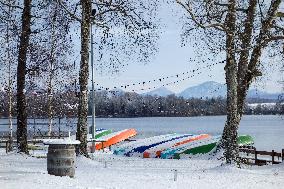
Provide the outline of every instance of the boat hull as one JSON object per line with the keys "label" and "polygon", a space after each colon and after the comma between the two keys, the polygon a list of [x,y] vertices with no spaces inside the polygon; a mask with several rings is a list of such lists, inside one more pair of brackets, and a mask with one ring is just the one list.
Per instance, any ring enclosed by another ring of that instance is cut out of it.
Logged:
{"label": "boat hull", "polygon": [[100,137],[100,140],[104,142],[97,142],[91,146],[91,150],[94,150],[94,147],[97,150],[99,150],[110,146],[118,143],[134,136],[138,133],[137,132],[135,129],[128,129],[124,130],[121,130],[123,131],[113,133],[109,135],[106,135],[102,137]]}

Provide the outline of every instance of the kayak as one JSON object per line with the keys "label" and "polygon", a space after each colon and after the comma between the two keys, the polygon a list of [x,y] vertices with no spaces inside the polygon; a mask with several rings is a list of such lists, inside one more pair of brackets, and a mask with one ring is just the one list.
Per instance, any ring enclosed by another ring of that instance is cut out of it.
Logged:
{"label": "kayak", "polygon": [[[209,135],[208,137],[202,138],[201,139],[192,141],[181,145],[172,147],[165,150],[161,153],[161,158],[164,159],[169,159],[174,158],[174,155],[178,153],[181,153],[188,149],[200,146],[205,144],[212,143],[212,138],[214,141],[215,136],[211,136]],[[220,140],[219,136],[217,136],[217,139]]]}
{"label": "kayak", "polygon": [[165,134],[167,135],[163,135],[155,136],[143,139],[138,139],[135,141],[123,144],[114,149],[114,154],[117,155],[125,155],[123,154],[127,153],[133,149],[138,147],[140,146],[151,145],[151,144],[163,141],[173,137],[173,136],[177,136],[177,134]]}
{"label": "kayak", "polygon": [[166,140],[157,142],[155,143],[153,143],[149,145],[145,145],[137,147],[126,153],[125,154],[126,156],[130,156],[143,157],[143,152],[146,150],[161,144],[164,143],[175,140],[186,137],[191,136],[193,135],[189,134],[186,134],[184,135],[179,135],[173,136],[170,138]]}
{"label": "kayak", "polygon": [[[112,133],[112,130],[102,129],[104,128],[98,128],[100,129],[96,129],[95,138],[96,139],[100,138],[101,137],[109,134]],[[87,136],[88,140],[92,139],[92,134],[88,134]],[[76,139],[76,135],[72,135],[71,138],[72,139]]]}
{"label": "kayak", "polygon": [[112,130],[100,129],[102,130],[96,131],[95,135],[95,139],[97,139],[101,137],[109,134],[112,133]]}
{"label": "kayak", "polygon": [[198,140],[205,138],[207,138],[210,136],[207,134],[203,134],[199,135],[193,135],[175,140],[164,143],[161,144],[153,147],[144,151],[143,156],[145,158],[151,158],[160,157],[162,152],[163,151],[169,148],[174,147],[180,146],[180,145],[188,143],[193,141]]}
{"label": "kayak", "polygon": [[98,150],[105,148],[118,143],[132,137],[136,135],[137,133],[135,129],[126,129],[121,131],[115,132],[101,137],[98,139],[102,142],[94,142],[96,143],[91,146],[91,151],[95,149]]}
{"label": "kayak", "polygon": [[[192,157],[193,155],[200,154],[204,154],[209,153],[215,150],[218,144],[221,140],[221,136],[216,136],[209,139],[202,140],[198,141],[201,143],[197,144],[187,147],[189,148],[185,150],[179,150],[173,154],[175,155],[172,157],[175,159],[179,159],[182,157]],[[239,146],[252,145],[254,142],[252,137],[248,135],[242,135],[238,136],[237,142]]]}

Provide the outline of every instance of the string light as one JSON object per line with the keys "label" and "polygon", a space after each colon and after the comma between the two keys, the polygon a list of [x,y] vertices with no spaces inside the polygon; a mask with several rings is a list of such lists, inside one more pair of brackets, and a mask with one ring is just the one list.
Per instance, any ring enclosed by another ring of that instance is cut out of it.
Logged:
{"label": "string light", "polygon": [[[175,80],[175,81],[164,84],[161,86],[167,86],[181,82],[193,77],[202,73],[202,72],[198,70],[209,68],[210,68],[218,64],[225,63],[225,60],[222,61],[218,62],[198,68],[191,70],[192,71],[182,72],[182,73],[169,76],[165,77],[159,77],[161,78],[146,81],[129,84],[124,85],[120,85],[120,87],[114,86],[113,89],[123,88],[126,89],[131,86],[143,85],[143,87],[139,89],[133,90],[135,89],[130,90],[133,92],[136,92],[154,89],[157,88],[156,86],[152,87],[144,87],[145,84],[157,81],[163,82],[165,79],[176,78],[180,78],[179,80]],[[116,92],[121,92],[119,91],[113,90],[109,90],[112,88],[108,87],[105,87],[101,86],[96,90],[101,91],[101,90],[110,91],[111,93]],[[193,73],[192,75],[184,77],[179,77],[187,74],[191,74],[189,73]],[[98,82],[96,85],[99,86]]]}

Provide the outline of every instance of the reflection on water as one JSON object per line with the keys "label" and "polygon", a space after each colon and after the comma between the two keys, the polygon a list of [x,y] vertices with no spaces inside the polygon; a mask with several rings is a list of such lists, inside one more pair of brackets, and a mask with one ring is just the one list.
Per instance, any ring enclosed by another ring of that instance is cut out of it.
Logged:
{"label": "reflection on water", "polygon": [[[226,117],[224,116],[206,116],[202,117],[161,117],[139,118],[96,118],[96,128],[102,128],[111,129],[115,131],[128,128],[135,128],[138,132],[137,138],[140,138],[169,133],[190,133],[195,134],[208,133],[214,135],[221,134],[223,129]],[[258,150],[271,150],[273,149],[279,151],[284,147],[284,121],[283,117],[270,115],[268,116],[257,115],[255,116],[244,116],[241,122],[239,132],[241,134],[249,134],[253,136],[255,140],[255,145]],[[76,119],[64,119],[59,120],[55,118],[54,123],[53,130],[57,132],[59,131],[76,131]],[[34,120],[29,118],[28,123],[29,123],[28,128],[30,133],[41,131],[42,132],[47,131],[47,120],[40,119]],[[2,124],[8,124],[8,119],[0,119],[0,131],[8,131],[8,126]],[[89,125],[91,125],[91,118],[88,118]],[[14,120],[15,124],[16,120]]]}

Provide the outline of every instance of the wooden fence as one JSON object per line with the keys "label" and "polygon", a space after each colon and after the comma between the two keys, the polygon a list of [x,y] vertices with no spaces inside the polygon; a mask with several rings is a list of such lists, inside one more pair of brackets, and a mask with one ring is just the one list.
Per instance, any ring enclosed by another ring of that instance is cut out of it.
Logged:
{"label": "wooden fence", "polygon": [[281,153],[280,153],[273,150],[271,152],[265,151],[257,151],[254,147],[252,148],[240,148],[239,150],[242,154],[241,153],[241,158],[244,163],[250,164],[261,165],[265,165],[269,163],[274,164],[278,164],[283,162],[284,158],[284,150],[283,148]]}

